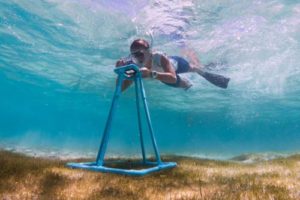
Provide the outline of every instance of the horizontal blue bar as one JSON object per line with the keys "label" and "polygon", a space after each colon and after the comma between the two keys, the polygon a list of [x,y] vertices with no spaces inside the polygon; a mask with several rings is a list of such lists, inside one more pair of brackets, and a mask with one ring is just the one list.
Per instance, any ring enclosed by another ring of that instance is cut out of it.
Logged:
{"label": "horizontal blue bar", "polygon": [[[148,174],[152,172],[159,171],[165,169],[176,167],[178,165],[174,162],[163,162],[157,165],[156,164],[158,163],[154,162],[147,162],[144,164],[152,166],[155,165],[154,167],[150,167],[145,169],[124,169],[108,167],[104,166],[100,166],[95,162],[86,162],[84,163],[67,163],[67,166],[73,168],[89,170],[94,171],[102,172],[107,173],[111,173],[127,175],[138,176],[142,176]],[[139,162],[137,163],[129,163],[132,164],[140,164],[143,162]]]}

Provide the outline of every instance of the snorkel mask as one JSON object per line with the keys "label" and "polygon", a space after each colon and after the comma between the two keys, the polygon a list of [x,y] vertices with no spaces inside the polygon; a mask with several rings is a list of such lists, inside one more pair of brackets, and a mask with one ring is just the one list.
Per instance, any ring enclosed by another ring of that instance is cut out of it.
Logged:
{"label": "snorkel mask", "polygon": [[136,51],[131,53],[132,61],[137,65],[140,67],[142,67],[144,63],[147,58],[146,59],[146,54],[149,49],[148,47],[148,49],[144,49]]}
{"label": "snorkel mask", "polygon": [[150,42],[151,40],[149,47],[145,49],[141,49],[130,53],[130,55],[126,58],[130,58],[131,61],[139,67],[142,68],[145,61],[147,58],[146,59],[146,55],[148,52],[146,51],[151,51],[151,50],[153,46],[153,36],[152,32],[147,33],[150,35]]}

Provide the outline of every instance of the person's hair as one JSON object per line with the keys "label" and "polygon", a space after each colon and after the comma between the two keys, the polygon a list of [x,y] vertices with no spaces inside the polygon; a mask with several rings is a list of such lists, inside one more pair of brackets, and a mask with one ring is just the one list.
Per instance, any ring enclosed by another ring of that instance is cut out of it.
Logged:
{"label": "person's hair", "polygon": [[140,48],[149,49],[150,47],[149,43],[145,40],[143,39],[137,39],[133,41],[130,47],[130,50]]}

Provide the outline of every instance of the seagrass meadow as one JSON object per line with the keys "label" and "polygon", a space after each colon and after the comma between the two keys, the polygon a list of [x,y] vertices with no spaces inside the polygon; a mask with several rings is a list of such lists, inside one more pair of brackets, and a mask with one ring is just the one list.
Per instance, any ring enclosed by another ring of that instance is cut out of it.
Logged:
{"label": "seagrass meadow", "polygon": [[[250,163],[242,162],[247,156],[235,158],[233,160],[223,161],[174,156],[165,156],[163,160],[175,160],[178,164],[177,168],[156,173],[142,177],[137,177],[100,173],[81,170],[70,169],[65,167],[66,160],[38,158],[30,157],[20,154],[4,151],[0,151],[0,199],[93,199],[151,199],[155,200],[160,199],[232,199],[261,199],[296,200],[300,198],[300,155],[295,155],[284,158],[277,158],[269,161],[257,160]],[[86,161],[86,159],[78,159],[72,161]]]}

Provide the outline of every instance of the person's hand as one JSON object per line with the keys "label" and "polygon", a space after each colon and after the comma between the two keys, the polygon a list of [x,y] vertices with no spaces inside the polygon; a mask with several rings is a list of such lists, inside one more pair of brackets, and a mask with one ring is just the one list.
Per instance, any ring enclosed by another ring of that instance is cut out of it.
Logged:
{"label": "person's hand", "polygon": [[151,72],[148,68],[144,67],[143,67],[141,68],[140,69],[140,73],[141,73],[143,78],[151,77]]}
{"label": "person's hand", "polygon": [[115,66],[117,67],[124,66],[125,65],[125,61],[122,59],[121,59],[117,61]]}

